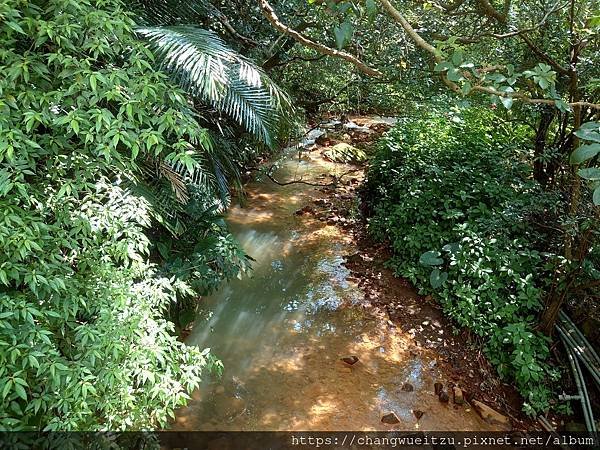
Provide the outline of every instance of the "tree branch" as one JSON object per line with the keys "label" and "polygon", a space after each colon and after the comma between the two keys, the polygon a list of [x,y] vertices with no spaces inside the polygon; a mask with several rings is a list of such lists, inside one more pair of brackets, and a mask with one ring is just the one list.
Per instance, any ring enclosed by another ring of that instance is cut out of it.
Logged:
{"label": "tree branch", "polygon": [[361,71],[370,76],[382,76],[381,72],[369,66],[353,55],[344,51],[336,50],[316,42],[312,40],[281,22],[277,16],[273,7],[269,4],[267,0],[258,0],[264,16],[277,30],[291,37],[305,46],[323,54],[343,59],[351,63]]}
{"label": "tree branch", "polygon": [[504,24],[506,23],[506,15],[503,14],[497,11],[491,3],[487,0],[478,0],[478,3],[482,12],[489,17],[494,18],[498,22]]}
{"label": "tree branch", "polygon": [[519,36],[535,54],[551,66],[561,74],[569,74],[569,71],[563,67],[555,61],[548,55],[542,51],[533,43],[529,37],[524,34],[519,34]]}
{"label": "tree branch", "polygon": [[395,21],[399,23],[409,37],[413,40],[416,45],[434,56],[437,62],[441,61],[441,58],[434,47],[423,39],[397,9],[387,0],[380,0],[380,2],[388,13]]}
{"label": "tree branch", "polygon": [[209,9],[212,14],[217,17],[226,30],[233,36],[243,42],[248,46],[255,47],[259,45],[259,43],[241,34],[234,28],[226,15],[216,7],[209,2],[206,2],[205,6]]}
{"label": "tree branch", "polygon": [[[436,62],[441,62],[442,58],[435,48],[421,37],[400,12],[391,4],[389,0],[379,0],[387,12],[395,21],[399,23],[406,33],[413,41],[417,46],[431,54]],[[556,105],[556,101],[551,99],[542,99],[532,98],[523,93],[511,92],[510,93],[499,91],[491,87],[477,85],[472,87],[471,91],[476,91],[493,95],[500,97],[517,99],[526,103]],[[577,101],[573,101],[567,104],[572,107],[585,107],[593,109],[600,109],[600,104],[596,104],[589,102]],[[457,93],[461,92],[460,86],[448,79],[446,75],[442,72],[441,76],[444,83],[452,90]],[[485,2],[487,0],[479,0]]]}

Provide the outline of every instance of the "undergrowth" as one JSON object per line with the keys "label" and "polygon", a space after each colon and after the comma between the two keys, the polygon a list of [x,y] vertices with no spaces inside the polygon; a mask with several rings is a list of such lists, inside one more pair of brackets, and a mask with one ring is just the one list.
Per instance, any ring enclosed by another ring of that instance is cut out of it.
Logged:
{"label": "undergrowth", "polygon": [[524,410],[531,414],[548,408],[552,392],[548,382],[558,375],[547,362],[549,355],[548,338],[534,329],[550,271],[559,258],[547,248],[548,237],[537,224],[553,216],[560,203],[556,196],[545,192],[531,179],[525,143],[529,137],[524,128],[500,125],[492,113],[481,109],[468,109],[401,123],[388,133],[379,144],[366,181],[364,198],[372,212],[368,228],[377,241],[388,241],[394,255],[388,263],[397,275],[408,278],[424,293],[432,294],[451,318],[484,339],[488,357],[505,380],[513,380],[525,400]]}

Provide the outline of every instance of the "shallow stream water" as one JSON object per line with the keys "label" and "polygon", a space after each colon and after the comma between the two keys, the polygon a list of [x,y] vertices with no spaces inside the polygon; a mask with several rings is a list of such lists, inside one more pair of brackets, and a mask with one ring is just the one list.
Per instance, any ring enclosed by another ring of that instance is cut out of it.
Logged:
{"label": "shallow stream water", "polygon": [[[187,343],[210,349],[225,365],[221,379],[208,379],[194,395],[188,407],[180,409],[172,428],[178,430],[431,430],[487,430],[492,429],[467,407],[440,403],[434,393],[433,385],[439,378],[435,355],[415,351],[411,336],[387,324],[387,317],[361,305],[364,296],[355,284],[346,280],[350,273],[344,266],[344,256],[357,252],[349,237],[336,227],[317,220],[311,215],[296,215],[295,211],[325,195],[318,188],[301,184],[280,186],[267,179],[247,185],[247,205],[232,207],[227,218],[233,232],[247,253],[256,260],[250,275],[227,284],[213,296],[202,299],[201,309]],[[290,150],[275,175],[278,180],[302,179],[323,182],[322,174],[348,171],[348,166],[330,163],[322,158],[319,151],[304,153],[300,159],[297,152]],[[381,423],[382,415],[393,411],[401,421],[395,425]],[[351,367],[342,362],[340,357],[357,355],[360,361]],[[401,389],[407,382],[415,388],[411,393]],[[414,409],[424,413],[420,420],[415,417]]]}

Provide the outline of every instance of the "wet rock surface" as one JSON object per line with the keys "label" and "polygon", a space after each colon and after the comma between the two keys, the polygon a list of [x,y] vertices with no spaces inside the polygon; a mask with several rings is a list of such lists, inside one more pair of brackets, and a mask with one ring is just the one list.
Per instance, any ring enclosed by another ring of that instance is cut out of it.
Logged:
{"label": "wet rock surface", "polygon": [[383,415],[381,419],[381,422],[387,424],[396,424],[400,423],[400,419],[398,418],[394,412],[390,412]]}

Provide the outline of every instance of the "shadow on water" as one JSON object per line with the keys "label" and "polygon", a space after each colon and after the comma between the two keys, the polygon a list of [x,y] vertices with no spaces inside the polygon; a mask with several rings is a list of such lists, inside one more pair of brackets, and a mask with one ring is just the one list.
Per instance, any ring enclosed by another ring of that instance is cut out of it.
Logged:
{"label": "shadow on water", "polygon": [[[187,343],[210,349],[223,362],[225,369],[222,379],[206,381],[194,395],[189,405],[178,412],[173,428],[181,430],[383,430],[387,429],[472,430],[489,429],[476,415],[468,411],[441,404],[433,394],[433,385],[438,375],[434,356],[415,355],[410,335],[388,326],[386,317],[360,305],[363,295],[357,286],[347,281],[348,271],[344,266],[344,255],[356,252],[349,239],[336,228],[306,216],[297,216],[293,212],[321,195],[317,188],[304,185],[279,186],[267,180],[248,185],[248,204],[244,207],[233,207],[228,215],[228,223],[246,252],[256,259],[251,276],[229,283],[213,296],[203,299],[201,311]],[[306,179],[328,172],[348,170],[326,161],[313,151],[300,161],[290,155],[276,174],[279,180],[302,176]],[[381,414],[394,411],[401,422],[393,427],[380,422]],[[351,367],[340,361],[340,357],[355,355],[361,360]],[[408,381],[415,390],[407,393],[400,388]],[[413,413],[414,408],[425,413],[418,423]]]}

